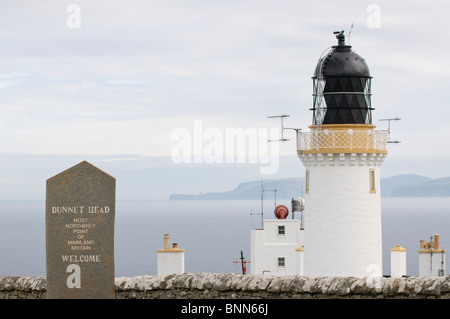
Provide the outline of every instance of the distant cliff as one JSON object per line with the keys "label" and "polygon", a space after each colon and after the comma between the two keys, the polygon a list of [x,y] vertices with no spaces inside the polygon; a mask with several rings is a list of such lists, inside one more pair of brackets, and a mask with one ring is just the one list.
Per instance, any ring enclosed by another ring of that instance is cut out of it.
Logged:
{"label": "distant cliff", "polygon": [[381,197],[411,197],[412,195],[405,193],[405,196],[399,196],[397,189],[401,188],[421,185],[427,183],[433,179],[419,175],[411,174],[406,174],[404,175],[398,175],[386,178],[381,179],[380,184],[381,182]]}
{"label": "distant cliff", "polygon": [[[261,196],[261,191],[262,187],[267,191],[271,191],[276,190],[276,195],[277,199],[289,199],[302,196],[302,191],[304,188],[304,178],[291,178],[287,179],[283,179],[247,182],[239,184],[234,190],[223,192],[210,192],[203,194],[196,195],[182,194],[172,194],[169,199],[172,200],[248,200],[259,199]],[[273,191],[266,195],[273,199]]]}
{"label": "distant cliff", "polygon": [[450,176],[445,178],[433,179],[416,184],[403,185],[397,187],[392,190],[392,197],[450,197]]}
{"label": "distant cliff", "polygon": [[[210,192],[203,194],[194,195],[186,194],[173,194],[168,198],[171,200],[246,200],[259,199],[261,196],[261,186],[267,191],[276,190],[276,195],[278,199],[290,199],[294,197],[302,197],[304,188],[304,178],[290,178],[288,179],[278,179],[262,181],[252,181],[239,184],[234,190],[223,192]],[[435,179],[413,174],[407,174],[405,175],[399,175],[381,179],[381,197],[450,197],[450,177]]]}

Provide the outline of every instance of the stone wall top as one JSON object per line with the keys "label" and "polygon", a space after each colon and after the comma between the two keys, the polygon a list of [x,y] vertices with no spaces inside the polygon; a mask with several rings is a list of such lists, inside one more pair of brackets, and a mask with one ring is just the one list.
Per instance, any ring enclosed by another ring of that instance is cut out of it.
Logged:
{"label": "stone wall top", "polygon": [[192,289],[203,290],[208,289],[222,291],[228,290],[241,291],[267,291],[273,293],[281,293],[286,292],[333,295],[342,296],[351,294],[370,295],[378,294],[391,295],[401,294],[406,295],[438,295],[450,293],[450,276],[438,277],[373,278],[337,277],[325,277],[311,278],[299,276],[242,275],[238,274],[192,273],[158,276],[140,276],[128,278],[122,277],[115,280],[117,290],[152,290],[175,289]]}

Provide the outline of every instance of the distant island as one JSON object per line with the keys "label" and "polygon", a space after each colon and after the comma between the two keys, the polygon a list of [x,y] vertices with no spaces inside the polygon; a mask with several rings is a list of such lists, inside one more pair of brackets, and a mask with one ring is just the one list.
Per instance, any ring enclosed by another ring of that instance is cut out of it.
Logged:
{"label": "distant island", "polygon": [[[266,191],[275,190],[277,199],[290,199],[296,197],[302,197],[304,188],[304,178],[288,178],[286,179],[278,179],[253,181],[241,183],[233,190],[222,192],[210,192],[203,194],[171,194],[169,200],[245,200],[260,199],[262,186]],[[450,197],[450,177],[434,179],[414,174],[404,174],[381,179],[381,197]],[[273,194],[269,194],[270,198],[273,198]]]}

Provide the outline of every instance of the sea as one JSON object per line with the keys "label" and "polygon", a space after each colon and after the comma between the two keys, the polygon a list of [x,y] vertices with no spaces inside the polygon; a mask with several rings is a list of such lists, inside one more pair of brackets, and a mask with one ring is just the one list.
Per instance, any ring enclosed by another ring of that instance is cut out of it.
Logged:
{"label": "sea", "polygon": [[[290,200],[265,201],[253,200],[200,201],[140,200],[117,200],[114,235],[115,247],[115,277],[129,277],[145,275],[157,275],[157,249],[163,248],[164,233],[169,233],[171,243],[177,243],[179,248],[185,249],[185,271],[195,273],[203,272],[226,273],[242,273],[242,266],[239,262],[242,253],[246,261],[250,261],[250,235],[252,229],[261,228],[263,219],[274,219],[273,211],[276,204],[284,204],[290,207]],[[450,198],[403,198],[382,198],[383,274],[390,275],[390,249],[398,244],[407,249],[407,276],[418,276],[419,240],[429,241],[436,233],[440,235],[441,248],[450,251]],[[0,200],[0,276],[46,276],[45,226],[45,201],[23,200]],[[307,202],[303,213],[295,213],[294,218],[301,218],[307,231]],[[446,262],[446,274],[449,274],[449,266]]]}

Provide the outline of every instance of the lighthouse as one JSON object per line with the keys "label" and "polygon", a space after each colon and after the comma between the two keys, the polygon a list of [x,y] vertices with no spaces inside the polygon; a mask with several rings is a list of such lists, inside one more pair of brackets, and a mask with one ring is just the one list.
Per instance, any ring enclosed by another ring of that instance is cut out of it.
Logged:
{"label": "lighthouse", "polygon": [[312,123],[308,132],[299,130],[297,134],[297,153],[305,169],[305,200],[308,205],[304,217],[304,275],[309,277],[330,276],[350,276],[361,277],[382,275],[382,240],[380,194],[380,167],[386,156],[387,131],[376,130],[372,123],[371,84],[372,78],[366,61],[345,42],[344,31],[335,33],[338,43],[320,57],[313,75],[313,90]]}

